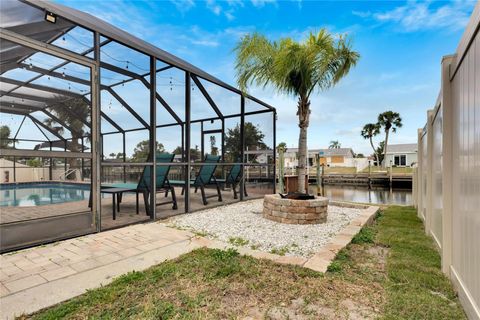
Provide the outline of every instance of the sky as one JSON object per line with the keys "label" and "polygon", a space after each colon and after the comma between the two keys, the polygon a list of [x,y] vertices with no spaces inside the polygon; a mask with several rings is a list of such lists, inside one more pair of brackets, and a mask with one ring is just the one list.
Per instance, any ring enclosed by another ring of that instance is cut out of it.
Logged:
{"label": "sky", "polygon": [[[190,0],[146,1],[113,0],[105,1],[73,0],[56,0],[58,2],[92,14],[187,61],[230,84],[236,86],[233,49],[241,37],[248,33],[259,32],[274,40],[284,37],[289,37],[300,41],[309,33],[325,28],[334,34],[345,34],[351,38],[353,49],[360,53],[361,57],[356,67],[335,87],[324,92],[316,92],[311,98],[311,117],[308,139],[309,149],[327,147],[331,140],[338,140],[343,147],[352,147],[356,153],[372,154],[370,144],[359,135],[363,124],[376,121],[377,115],[384,111],[391,110],[401,113],[404,126],[391,136],[390,143],[415,143],[417,136],[417,129],[424,126],[427,110],[432,108],[439,93],[440,81],[440,65],[442,56],[454,53],[476,1],[433,2],[409,1],[323,1],[264,1],[260,0],[244,1],[194,1]],[[261,88],[251,87],[249,93],[275,107],[278,113],[277,132],[277,142],[286,142],[289,148],[297,145],[299,129],[296,120],[296,98],[276,93],[272,88]],[[268,126],[262,121],[258,121],[259,127]],[[377,137],[377,143],[384,137]]]}

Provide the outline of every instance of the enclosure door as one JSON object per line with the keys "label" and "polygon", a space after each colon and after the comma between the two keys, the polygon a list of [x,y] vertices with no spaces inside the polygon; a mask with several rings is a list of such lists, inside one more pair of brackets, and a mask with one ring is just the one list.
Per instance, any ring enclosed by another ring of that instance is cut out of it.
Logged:
{"label": "enclosure door", "polygon": [[[98,200],[98,170],[96,166],[98,162],[98,119],[96,115],[98,108],[97,89],[93,84],[98,72],[93,60],[73,52],[59,49],[53,45],[48,46],[36,40],[17,33],[2,29],[0,36],[3,44],[9,44],[12,49],[21,48],[29,52],[30,56],[41,55],[45,64],[60,60],[66,64],[80,66],[85,69],[86,77],[82,82],[86,89],[85,100],[86,125],[89,129],[84,137],[79,138],[72,136],[57,141],[53,139],[46,142],[50,147],[44,147],[45,143],[39,143],[33,148],[27,141],[17,146],[1,149],[2,163],[13,163],[12,168],[9,172],[7,182],[2,179],[1,188],[2,217],[0,227],[0,251],[3,252],[91,233],[97,231]],[[45,140],[50,133],[62,139],[53,129],[48,132],[47,119],[36,117],[35,112],[53,113],[45,101],[41,107],[30,105],[31,110],[26,109],[29,99],[22,99],[23,104],[18,103],[18,108],[23,108],[22,112],[16,110],[12,103],[12,115],[21,115],[33,122],[35,127],[47,134]],[[28,86],[24,87],[20,84],[18,88],[10,88],[6,96],[11,92],[17,95],[28,95],[34,99],[35,93],[40,93],[36,99],[45,98],[45,93],[67,91],[59,88],[59,82],[67,80],[55,78],[54,73],[50,75],[39,72],[39,78],[44,77],[46,82],[27,92]],[[43,69],[31,61],[29,69],[34,71]],[[29,203],[20,203],[20,197],[25,195]],[[57,142],[64,142],[64,149],[58,150]],[[78,146],[81,140],[81,151],[73,149],[72,145]],[[84,138],[89,141],[89,148],[83,146]],[[10,85],[8,82],[2,82],[2,90]],[[75,170],[77,179],[69,181]],[[57,113],[55,123],[61,122]],[[1,77],[7,77],[8,72],[4,72]],[[63,110],[67,111],[68,106],[62,105]],[[31,159],[41,166],[31,164]],[[84,169],[89,163],[90,169],[86,171]],[[17,81],[10,76],[10,82]],[[33,131],[33,126],[26,131]],[[20,178],[27,177],[25,181]]]}

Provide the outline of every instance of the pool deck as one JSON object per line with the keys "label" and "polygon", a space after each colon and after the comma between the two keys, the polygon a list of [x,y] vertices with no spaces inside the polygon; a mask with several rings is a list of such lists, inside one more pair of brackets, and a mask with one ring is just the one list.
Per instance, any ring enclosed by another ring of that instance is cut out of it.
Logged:
{"label": "pool deck", "polygon": [[[88,202],[88,200],[75,201],[55,204],[27,207],[18,206],[16,207],[1,207],[0,224],[11,223],[29,220],[46,218],[84,212],[89,214]],[[113,220],[112,213],[112,200],[110,195],[102,195],[101,203],[102,217],[102,229],[109,229],[135,223],[149,220],[143,202],[143,196],[139,194],[139,215],[136,214],[135,195],[127,192],[123,197],[120,207],[120,212],[117,211],[116,220]],[[206,207],[201,201],[200,190],[197,194],[192,190],[190,201],[191,211],[214,207],[220,205],[227,204],[239,201],[233,198],[233,193],[228,189],[222,191],[223,202],[219,202],[216,197],[209,198]],[[177,197],[178,209],[172,210],[172,204],[168,204],[157,206],[157,218],[162,219],[185,212],[184,203],[184,196],[181,195],[181,188],[175,188]],[[264,193],[260,193],[256,192],[255,188],[249,188],[248,192],[249,196],[245,198],[246,200],[254,198],[263,197]],[[157,202],[163,202],[171,199],[170,195],[166,199],[162,193],[157,193]],[[207,196],[211,196],[216,195],[216,190],[207,187],[206,192]]]}

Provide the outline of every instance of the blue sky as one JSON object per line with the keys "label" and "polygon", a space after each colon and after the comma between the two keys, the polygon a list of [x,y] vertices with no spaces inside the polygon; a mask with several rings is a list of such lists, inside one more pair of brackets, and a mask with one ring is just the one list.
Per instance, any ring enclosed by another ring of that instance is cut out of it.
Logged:
{"label": "blue sky", "polygon": [[[322,2],[302,1],[198,1],[106,1],[71,0],[59,2],[90,13],[190,62],[230,84],[235,85],[234,56],[232,50],[242,35],[255,31],[263,33],[272,39],[288,36],[300,40],[309,32],[325,27],[332,33],[345,33],[353,38],[353,46],[362,56],[356,68],[333,89],[312,96],[312,114],[309,138],[309,148],[327,147],[330,140],[339,140],[344,147],[352,147],[356,152],[371,153],[369,143],[359,136],[361,128],[365,123],[376,121],[377,114],[386,110],[394,110],[402,115],[404,127],[391,138],[391,143],[403,143],[416,142],[417,128],[422,127],[425,121],[426,110],[433,106],[439,91],[441,56],[454,53],[476,1],[434,2],[391,1],[387,2],[339,1]],[[278,111],[277,142],[285,141],[289,147],[297,144],[298,130],[295,119],[296,105],[294,98],[277,94],[271,89],[251,88],[250,93],[276,107]]]}

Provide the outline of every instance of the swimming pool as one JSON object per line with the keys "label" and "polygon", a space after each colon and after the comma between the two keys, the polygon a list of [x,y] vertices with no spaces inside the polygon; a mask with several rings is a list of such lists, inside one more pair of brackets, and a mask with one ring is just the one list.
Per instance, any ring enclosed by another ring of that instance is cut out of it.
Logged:
{"label": "swimming pool", "polygon": [[16,207],[20,206],[25,207],[29,207],[46,205],[77,201],[88,200],[90,193],[90,185],[86,184],[66,183],[40,183],[25,183],[0,185],[0,207],[12,206]]}

